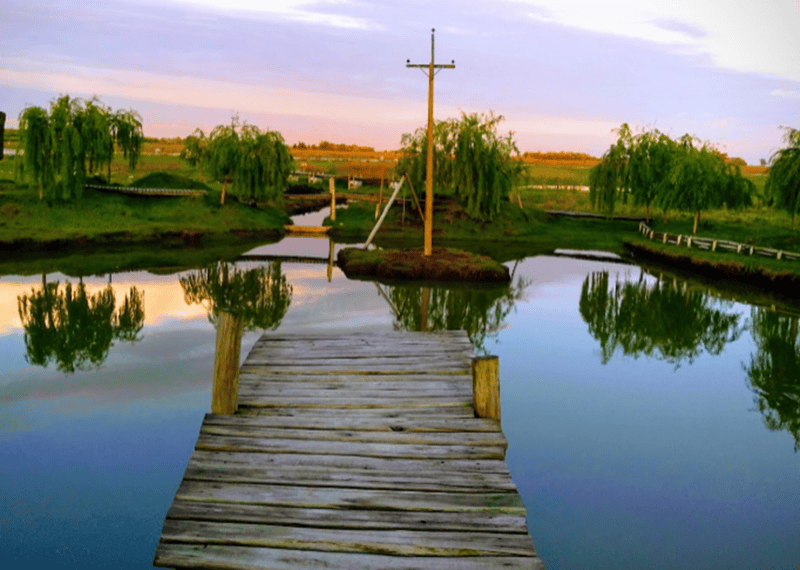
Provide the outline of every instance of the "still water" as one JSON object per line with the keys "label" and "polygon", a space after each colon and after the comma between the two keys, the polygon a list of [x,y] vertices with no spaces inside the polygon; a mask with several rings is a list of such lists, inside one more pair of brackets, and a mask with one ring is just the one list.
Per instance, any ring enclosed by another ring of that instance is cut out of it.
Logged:
{"label": "still water", "polygon": [[[510,289],[431,289],[429,318],[432,327],[467,328],[478,351],[500,356],[503,429],[509,441],[507,461],[528,510],[528,528],[548,569],[790,569],[800,567],[800,465],[797,451],[800,347],[796,317],[725,300],[676,278],[648,273],[635,265],[538,255],[509,265],[515,278]],[[149,568],[165,517],[210,404],[216,310],[240,310],[244,316],[243,359],[265,327],[282,330],[385,330],[419,327],[422,288],[348,280],[334,267],[329,282],[326,265],[249,262],[166,275],[137,272],[76,279],[57,274],[0,277],[0,565],[4,568]],[[288,239],[253,251],[260,254],[328,256],[326,240]]]}

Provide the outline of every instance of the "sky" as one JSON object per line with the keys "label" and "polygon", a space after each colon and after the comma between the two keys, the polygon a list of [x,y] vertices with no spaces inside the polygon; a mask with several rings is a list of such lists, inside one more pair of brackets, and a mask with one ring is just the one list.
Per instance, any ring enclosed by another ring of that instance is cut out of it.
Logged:
{"label": "sky", "polygon": [[754,165],[782,147],[782,125],[800,128],[800,0],[653,0],[494,0],[490,2],[455,1],[265,0],[4,0],[0,5],[0,111],[7,113],[7,127],[16,128],[18,114],[29,105],[47,107],[59,94],[88,98],[95,95],[113,109],[135,109],[142,117],[146,137],[187,136],[197,127],[207,131],[237,114],[242,121],[279,131],[288,143],[330,141],[371,146],[379,150],[399,148],[401,136],[425,125],[427,114],[427,78],[420,69],[406,68],[405,63],[429,63],[431,55],[431,28],[435,28],[435,62],[456,64],[455,69],[442,69],[435,77],[435,119],[447,119],[474,112],[502,114],[501,134],[511,131],[521,151],[575,151],[600,156],[616,138],[614,131],[623,121],[637,130],[656,128],[676,138],[688,133]]}

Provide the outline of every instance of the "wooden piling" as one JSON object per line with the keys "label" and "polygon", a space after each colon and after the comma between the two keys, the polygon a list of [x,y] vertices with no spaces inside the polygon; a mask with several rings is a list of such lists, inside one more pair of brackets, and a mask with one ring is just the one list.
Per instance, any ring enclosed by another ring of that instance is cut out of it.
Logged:
{"label": "wooden piling", "polygon": [[495,356],[481,356],[472,359],[473,392],[473,403],[476,417],[501,420],[499,381],[499,358]]}
{"label": "wooden piling", "polygon": [[223,415],[230,415],[236,413],[238,402],[239,362],[240,358],[242,329],[242,320],[240,316],[235,316],[224,312],[219,315],[217,327],[216,345],[211,413]]}
{"label": "wooden piling", "polygon": [[335,180],[332,175],[329,179],[329,189],[331,197],[331,206],[330,217],[331,221],[336,221],[336,209],[335,186]]}

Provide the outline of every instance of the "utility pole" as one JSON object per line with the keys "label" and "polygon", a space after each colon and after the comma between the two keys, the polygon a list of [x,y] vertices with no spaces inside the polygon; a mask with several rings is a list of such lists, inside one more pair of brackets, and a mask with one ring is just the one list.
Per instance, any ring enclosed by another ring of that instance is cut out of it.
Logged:
{"label": "utility pole", "polygon": [[408,59],[405,67],[426,70],[429,81],[428,96],[427,150],[426,177],[426,195],[424,229],[424,255],[429,256],[432,252],[432,229],[433,205],[433,99],[434,76],[442,68],[452,69],[456,67],[452,59],[450,64],[435,64],[434,51],[434,37],[435,29],[431,31],[431,59],[429,64],[411,64]]}

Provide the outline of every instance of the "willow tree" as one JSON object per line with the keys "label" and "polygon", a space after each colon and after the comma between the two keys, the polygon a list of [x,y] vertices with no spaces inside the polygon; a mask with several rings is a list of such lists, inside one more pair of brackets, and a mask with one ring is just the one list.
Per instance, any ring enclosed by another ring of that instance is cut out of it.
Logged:
{"label": "willow tree", "polygon": [[788,147],[779,150],[771,156],[765,191],[772,203],[791,214],[793,230],[795,226],[795,218],[800,206],[800,130],[789,127],[783,127],[785,131],[783,138]]}
{"label": "willow tree", "polygon": [[635,282],[617,282],[610,287],[608,272],[596,272],[587,276],[583,283],[579,304],[579,311],[593,337],[600,342],[603,364],[607,363],[617,351],[636,358],[641,355],[660,358],[678,367],[684,361],[693,362],[704,350],[713,355],[720,354],[728,343],[735,341],[744,330],[739,323],[740,316],[702,291],[691,288],[687,283],[665,277],[650,285],[642,278]]}
{"label": "willow tree", "polygon": [[627,123],[623,123],[618,131],[619,135],[617,140],[602,157],[600,162],[589,171],[589,194],[592,207],[608,214],[613,214],[618,195],[626,196],[629,191],[629,173],[630,155],[632,143],[632,136],[630,128]]}
{"label": "willow tree", "polygon": [[110,176],[110,166],[117,144],[129,160],[129,168],[134,169],[141,153],[143,138],[141,120],[134,111],[118,112],[114,114],[95,97],[87,102],[64,95],[51,102],[49,111],[35,106],[24,109],[19,117],[19,149],[24,158],[19,162],[18,175],[21,180],[31,182],[38,190],[40,200],[46,197],[69,200],[80,198],[88,174],[106,165]]}
{"label": "willow tree", "polygon": [[752,205],[753,183],[742,176],[738,167],[726,164],[721,154],[708,144],[696,145],[697,141],[688,135],[681,138],[679,146],[679,154],[657,199],[661,206],[693,213],[693,234],[697,234],[701,212],[724,206],[734,209]]}
{"label": "willow tree", "polygon": [[[123,153],[123,157],[127,160],[129,170],[135,170],[142,151],[144,140],[142,120],[139,114],[133,110],[118,110],[110,117],[111,135],[116,146]],[[110,183],[111,174],[109,161],[108,179]]]}
{"label": "willow tree", "polygon": [[190,165],[199,169],[201,180],[203,176],[203,166],[208,162],[209,152],[208,139],[204,131],[198,128],[190,135],[184,139],[184,147],[180,154],[180,158],[186,161]]}
{"label": "willow tree", "polygon": [[293,160],[281,135],[274,131],[263,131],[253,125],[239,123],[238,117],[234,116],[230,125],[219,125],[214,128],[206,139],[202,130],[197,129],[190,140],[186,141],[182,156],[192,164],[197,164],[212,178],[222,183],[221,203],[224,204],[229,183],[234,194],[241,199],[270,201],[279,200],[288,186],[288,178],[292,170]]}
{"label": "willow tree", "polygon": [[[511,132],[504,136],[497,134],[497,126],[503,119],[502,115],[470,113],[462,113],[461,118],[435,122],[433,130],[434,175],[433,180],[434,193],[441,195],[452,195],[459,200],[467,214],[474,219],[491,220],[499,214],[501,206],[524,174],[523,164],[514,157],[520,154]],[[419,128],[413,134],[407,133],[401,137],[402,156],[395,169],[400,176],[407,174],[413,185],[418,188],[424,187],[426,171],[427,128]]]}
{"label": "willow tree", "polygon": [[748,382],[755,395],[755,404],[762,415],[767,428],[774,431],[784,429],[790,432],[795,440],[795,452],[800,448],[800,358],[800,339],[798,335],[798,317],[794,315],[783,315],[764,309],[753,307],[751,311],[751,332],[757,351],[751,355],[750,365],[745,368],[748,378]]}
{"label": "willow tree", "polygon": [[665,209],[677,209],[694,213],[694,234],[697,229],[701,212],[724,205],[730,208],[750,206],[755,185],[742,175],[738,163],[726,163],[724,156],[708,144],[700,144],[687,133],[678,142],[656,129],[633,135],[627,124],[623,124],[618,131],[618,139],[603,156],[599,164],[592,169],[589,176],[590,196],[593,207],[608,214],[613,213],[617,199],[627,203],[629,196],[635,205],[644,205],[649,219],[651,205],[659,205]]}
{"label": "willow tree", "polygon": [[223,262],[210,265],[202,270],[190,273],[179,279],[184,292],[185,301],[189,304],[202,304],[208,312],[209,320],[216,326],[220,313],[227,313],[240,318],[244,330],[270,330],[278,327],[291,302],[293,288],[282,273],[280,263],[275,263],[249,270],[242,270]]}
{"label": "willow tree", "polygon": [[389,304],[396,320],[394,324],[395,329],[415,331],[465,330],[473,346],[481,353],[487,353],[485,346],[487,338],[496,336],[505,324],[505,320],[520,299],[529,283],[519,279],[515,285],[480,287],[436,287],[428,288],[412,285],[397,285],[387,287],[388,292],[384,293],[382,286],[376,283],[380,293]]}
{"label": "willow tree", "polygon": [[110,285],[94,294],[88,294],[84,282],[74,286],[68,282],[62,289],[57,282],[47,283],[43,277],[42,287],[18,298],[18,311],[23,326],[27,360],[33,365],[46,366],[53,361],[60,371],[67,373],[93,365],[100,366],[105,360],[115,340],[132,342],[139,340],[138,334],[144,324],[144,294],[133,287],[125,297],[121,305],[117,308],[114,291]]}

